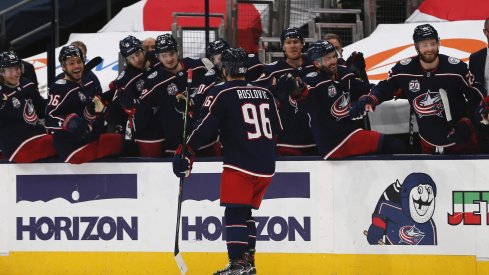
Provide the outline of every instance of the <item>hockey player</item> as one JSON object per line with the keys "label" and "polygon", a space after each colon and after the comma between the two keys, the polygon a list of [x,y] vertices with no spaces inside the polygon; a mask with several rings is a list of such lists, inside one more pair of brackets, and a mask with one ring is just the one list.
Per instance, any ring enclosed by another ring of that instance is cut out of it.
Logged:
{"label": "hockey player", "polygon": [[[140,103],[137,109],[136,120],[136,124],[138,128],[136,132],[136,141],[140,142],[144,141],[148,146],[154,146],[161,143],[162,136],[146,136],[156,127],[155,123],[161,123],[165,137],[165,153],[173,155],[178,146],[182,142],[183,120],[184,122],[182,107],[185,101],[183,97],[183,94],[187,86],[187,69],[193,69],[193,75],[191,96],[200,83],[207,70],[201,60],[186,58],[180,60],[178,53],[176,40],[169,34],[164,34],[157,37],[156,46],[155,50],[158,58],[162,65],[158,70],[151,74],[145,79],[142,93],[139,98]],[[146,119],[145,114],[147,117],[156,116],[159,122],[151,122]],[[202,147],[213,145],[216,141],[212,141]],[[144,113],[139,111],[144,109]]]}
{"label": "hockey player", "polygon": [[99,114],[103,111],[104,107],[99,97],[101,92],[92,81],[83,77],[84,69],[84,60],[83,55],[80,49],[71,45],[62,48],[59,55],[59,61],[64,72],[64,78],[58,80],[50,86],[48,97],[49,101],[46,110],[46,128],[53,133],[54,143],[55,148],[59,156],[66,162],[77,164],[87,162],[99,158],[119,153],[122,145],[122,135],[118,134],[100,134],[103,129],[103,120]]}
{"label": "hockey player", "polygon": [[128,116],[132,116],[135,112],[135,107],[137,103],[137,99],[141,93],[145,77],[155,70],[159,63],[154,60],[150,60],[146,55],[140,40],[130,34],[119,42],[119,47],[120,53],[125,60],[126,64],[123,70],[115,80],[110,84],[111,90],[103,94],[103,98],[109,102],[107,109],[106,119],[108,123],[108,132],[125,133]]}
{"label": "hockey player", "polygon": [[34,83],[27,78],[21,77],[22,67],[21,61],[13,51],[0,52],[0,149],[5,156],[10,162],[27,163],[41,159],[55,156],[56,153],[54,149],[51,135],[48,135],[44,127],[39,121],[39,117],[44,117],[44,111],[46,103],[37,90]]}
{"label": "hockey player", "polygon": [[[310,117],[312,131],[320,153],[324,159],[338,159],[356,155],[380,153],[402,153],[405,149],[402,142],[374,131],[362,130],[358,124],[348,118],[348,114],[350,106],[350,100],[368,92],[370,86],[359,80],[355,76],[346,66],[337,66],[337,53],[334,46],[330,43],[325,41],[319,41],[312,44],[308,50],[308,58],[313,61],[317,71],[308,74],[303,80],[308,86],[304,85],[301,80],[290,75],[284,75],[291,98],[290,102],[301,112],[305,113]],[[279,92],[279,98],[283,98],[287,93],[285,89]]]}
{"label": "hockey player", "polygon": [[[262,74],[253,84],[268,88],[275,96],[282,89],[286,89],[285,85],[277,80],[283,75],[289,73],[296,77],[302,77],[315,70],[314,65],[308,60],[302,57],[302,52],[304,45],[304,37],[301,31],[296,28],[287,28],[281,34],[281,44],[286,58],[266,65]],[[277,151],[278,155],[306,155],[317,154],[316,147],[309,125],[309,119],[305,113],[296,113],[294,108],[288,104],[280,104],[279,109],[280,114],[284,127],[284,131],[278,136]]]}
{"label": "hockey player", "polygon": [[482,94],[473,84],[473,77],[465,63],[456,58],[447,56],[439,53],[439,39],[437,31],[429,24],[416,26],[413,35],[414,45],[418,54],[414,57],[401,60],[391,70],[387,79],[378,83],[371,91],[369,95],[363,96],[350,112],[351,118],[361,118],[368,111],[373,111],[376,105],[395,97],[408,99],[409,103],[415,114],[418,123],[422,152],[430,154],[435,153],[472,153],[477,151],[477,139],[471,119],[482,98]]}
{"label": "hockey player", "polygon": [[221,179],[221,185],[220,204],[225,207],[226,241],[230,261],[229,266],[213,274],[257,274],[254,265],[254,256],[256,240],[256,228],[251,213],[251,209],[258,209],[275,170],[275,143],[274,139],[281,129],[281,124],[273,96],[267,89],[262,88],[248,84],[245,80],[247,55],[242,48],[232,48],[224,51],[222,57],[223,73],[227,81],[217,85],[209,92],[197,122],[187,141],[185,158],[181,158],[182,145],[177,151],[173,164],[174,173],[179,177],[188,176],[191,170],[194,154],[194,148],[199,148],[208,138],[220,130],[224,151],[224,169]]}

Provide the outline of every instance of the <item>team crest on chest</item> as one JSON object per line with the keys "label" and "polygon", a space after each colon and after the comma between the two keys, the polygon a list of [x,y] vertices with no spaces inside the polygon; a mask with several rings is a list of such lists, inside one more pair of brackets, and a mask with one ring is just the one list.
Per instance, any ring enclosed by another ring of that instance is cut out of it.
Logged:
{"label": "team crest on chest", "polygon": [[20,101],[15,97],[13,97],[12,100],[13,107],[16,109],[20,107],[21,105]]}
{"label": "team crest on chest", "polygon": [[24,107],[24,112],[23,114],[25,122],[29,123],[30,124],[34,124],[38,121],[38,117],[33,105],[32,100],[28,99],[27,101],[26,99],[26,103]]}
{"label": "team crest on chest", "polygon": [[80,101],[85,102],[87,100],[85,95],[80,91],[78,91],[78,94]]}
{"label": "team crest on chest", "polygon": [[420,91],[420,84],[418,80],[411,80],[409,83],[409,89],[410,91],[415,93]]}
{"label": "team crest on chest", "polygon": [[175,95],[178,91],[178,86],[177,88],[176,84],[172,83],[168,85],[167,88],[168,95]]}
{"label": "team crest on chest", "polygon": [[334,85],[330,85],[328,88],[328,95],[329,97],[333,97],[336,96],[337,92],[336,87]]}

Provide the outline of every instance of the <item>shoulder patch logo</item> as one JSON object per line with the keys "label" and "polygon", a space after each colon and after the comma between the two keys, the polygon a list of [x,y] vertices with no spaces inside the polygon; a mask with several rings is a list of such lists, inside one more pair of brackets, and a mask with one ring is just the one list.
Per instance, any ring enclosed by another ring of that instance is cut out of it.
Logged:
{"label": "shoulder patch logo", "polygon": [[122,71],[117,78],[117,80],[119,80],[123,78],[125,74],[125,71]]}
{"label": "shoulder patch logo", "polygon": [[408,65],[412,60],[412,58],[407,58],[400,61],[401,66],[402,65]]}
{"label": "shoulder patch logo", "polygon": [[250,58],[252,58],[256,55],[254,54],[248,54],[249,59]]}
{"label": "shoulder patch logo", "polygon": [[78,94],[80,101],[85,102],[87,99],[85,95],[80,91],[78,91]]}
{"label": "shoulder patch logo", "polygon": [[157,76],[158,72],[156,71],[152,73],[146,78],[151,79],[152,79]]}
{"label": "shoulder patch logo", "polygon": [[208,69],[207,74],[206,72],[205,76],[210,76],[215,74],[215,70],[212,69]]}
{"label": "shoulder patch logo", "polygon": [[178,86],[177,88],[176,84],[172,83],[168,85],[167,88],[168,95],[175,95],[178,91]]}
{"label": "shoulder patch logo", "polygon": [[336,97],[337,91],[334,85],[330,85],[328,88],[328,96],[330,97],[334,97],[335,95]]}
{"label": "shoulder patch logo", "polygon": [[275,65],[279,62],[277,61],[275,61],[268,64],[269,65]]}
{"label": "shoulder patch logo", "polygon": [[316,72],[311,72],[307,74],[306,77],[315,77],[319,74]]}
{"label": "shoulder patch logo", "polygon": [[417,80],[411,80],[409,83],[409,90],[412,92],[416,93],[416,92],[420,91],[420,82]]}
{"label": "shoulder patch logo", "polygon": [[21,106],[21,102],[15,97],[12,97],[12,103],[14,108],[17,109]]}
{"label": "shoulder patch logo", "polygon": [[448,57],[448,62],[452,64],[456,64],[460,63],[460,59],[453,57]]}
{"label": "shoulder patch logo", "polygon": [[66,84],[66,80],[64,79],[60,79],[55,82],[57,84]]}

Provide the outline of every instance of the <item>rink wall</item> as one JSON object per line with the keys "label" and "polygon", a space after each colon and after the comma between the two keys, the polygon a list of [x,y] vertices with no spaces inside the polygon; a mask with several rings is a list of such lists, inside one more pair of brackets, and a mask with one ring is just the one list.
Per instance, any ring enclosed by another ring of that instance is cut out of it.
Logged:
{"label": "rink wall", "polygon": [[[257,269],[263,274],[489,274],[489,223],[489,168],[489,159],[404,159],[384,160],[362,159],[343,161],[297,160],[279,161],[275,175],[259,210],[254,212],[257,223]],[[172,175],[171,161],[143,162],[133,160],[126,162],[104,162],[73,165],[55,163],[19,164],[0,164],[0,255],[0,274],[177,274],[173,253],[178,187],[178,179]],[[225,265],[226,258],[223,230],[223,209],[219,205],[219,179],[222,163],[210,161],[194,163],[193,174],[186,180],[184,188],[180,248],[189,267],[189,274],[208,274]],[[371,223],[371,216],[384,191],[397,180],[401,182],[414,171],[428,174],[435,182],[436,195],[433,200],[417,195],[426,186],[418,183],[405,198],[412,196],[420,213],[432,216],[426,222],[417,223],[409,216],[411,212],[393,199],[385,204],[393,209],[388,214],[390,236],[384,237],[383,242],[399,238],[395,245],[369,245],[365,234]],[[434,207],[434,212],[424,211],[428,207]]]}

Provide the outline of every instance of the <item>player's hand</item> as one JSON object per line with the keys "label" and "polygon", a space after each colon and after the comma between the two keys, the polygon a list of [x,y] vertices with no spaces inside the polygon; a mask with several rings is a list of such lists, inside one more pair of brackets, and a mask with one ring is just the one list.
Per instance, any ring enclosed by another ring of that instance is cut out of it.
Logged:
{"label": "player's hand", "polygon": [[371,245],[375,245],[379,243],[379,240],[383,240],[382,239],[385,233],[386,224],[385,223],[380,217],[376,216],[375,215],[372,219],[372,223],[368,229],[367,240]]}
{"label": "player's hand", "polygon": [[102,101],[100,97],[99,96],[95,96],[92,100],[92,101],[94,105],[94,109],[97,114],[103,113],[105,110],[105,106]]}
{"label": "player's hand", "polygon": [[176,100],[175,107],[176,111],[182,114],[184,113],[186,108],[187,102],[187,98],[184,93],[179,93],[175,95]]}
{"label": "player's hand", "polygon": [[174,174],[178,177],[187,177],[190,175],[195,156],[194,152],[193,151],[190,147],[186,146],[185,154],[183,154],[183,148],[181,144],[177,149],[172,163],[173,169]]}
{"label": "player's hand", "polygon": [[366,72],[366,65],[363,53],[354,51],[348,58],[345,63],[346,66],[354,73],[356,77],[364,81],[368,80],[368,78]]}
{"label": "player's hand", "polygon": [[276,87],[275,89],[277,98],[280,102],[284,102],[288,101],[289,94],[294,100],[299,100],[305,98],[304,93],[305,89],[307,89],[305,83],[299,78],[301,77],[296,77],[289,73],[286,73],[280,77],[277,81]]}
{"label": "player's hand", "polygon": [[67,116],[66,117],[62,125],[62,129],[72,134],[75,138],[79,140],[83,140],[87,139],[90,135],[92,131],[92,127],[91,126],[85,119],[81,118],[76,114],[72,113]]}
{"label": "player's hand", "polygon": [[469,142],[472,134],[472,125],[471,121],[467,118],[462,118],[455,124],[453,128],[450,132],[447,137],[449,141],[459,145],[462,144]]}
{"label": "player's hand", "polygon": [[361,119],[365,116],[367,112],[373,112],[377,103],[377,101],[375,97],[371,95],[362,95],[357,102],[352,105],[349,111],[349,116],[351,120],[357,120]]}

